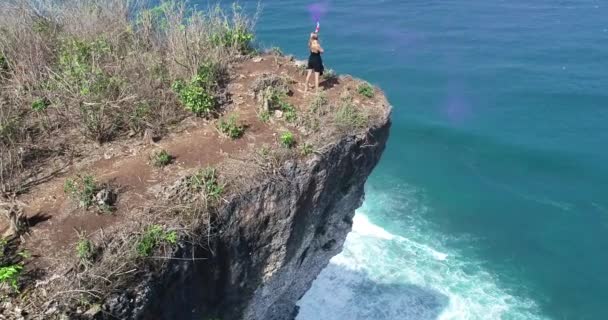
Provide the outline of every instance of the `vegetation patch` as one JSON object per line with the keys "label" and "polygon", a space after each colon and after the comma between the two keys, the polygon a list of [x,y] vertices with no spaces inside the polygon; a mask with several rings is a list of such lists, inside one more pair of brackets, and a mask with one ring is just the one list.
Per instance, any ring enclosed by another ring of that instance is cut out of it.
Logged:
{"label": "vegetation patch", "polygon": [[368,124],[368,117],[358,108],[353,104],[351,99],[348,98],[343,100],[341,104],[336,111],[334,115],[334,122],[336,127],[339,131],[344,133],[363,128]]}
{"label": "vegetation patch", "polygon": [[45,98],[37,98],[39,99],[35,99],[32,103],[32,110],[39,112],[45,111],[50,105],[51,104],[49,100]]}
{"label": "vegetation patch", "polygon": [[282,100],[279,103],[282,112],[284,117],[287,122],[292,123],[296,121],[297,119],[297,113],[295,107],[291,104]]}
{"label": "vegetation patch", "polygon": [[280,138],[279,137],[281,145],[287,148],[291,148],[295,146],[296,142],[295,137],[293,133],[289,131],[288,131],[281,133]]}
{"label": "vegetation patch", "polygon": [[181,80],[177,80],[173,83],[172,87],[178,96],[179,100],[186,109],[198,116],[209,116],[214,112],[218,104],[213,92],[218,85],[216,75],[217,75],[216,66],[211,63],[207,63],[200,66],[196,75],[188,83]]}
{"label": "vegetation patch", "polygon": [[228,137],[232,139],[237,139],[243,136],[245,132],[245,126],[238,123],[236,116],[232,115],[226,119],[224,118],[219,120],[217,127],[220,132]]}
{"label": "vegetation patch", "polygon": [[373,98],[375,94],[375,90],[374,89],[370,84],[366,83],[363,83],[359,85],[357,89],[358,93],[368,98]]}
{"label": "vegetation patch", "polygon": [[150,158],[151,162],[152,165],[156,167],[164,167],[170,164],[173,160],[173,156],[168,153],[169,152],[164,149],[160,149],[162,150],[157,150],[152,153]]}
{"label": "vegetation patch", "polygon": [[328,81],[335,81],[339,79],[338,74],[332,69],[328,69],[330,70],[326,70],[323,74],[323,78]]}
{"label": "vegetation patch", "polygon": [[307,156],[312,154],[314,153],[314,149],[313,145],[308,143],[304,143],[301,147],[301,152],[303,156]]}
{"label": "vegetation patch", "polygon": [[117,199],[117,196],[110,186],[106,184],[98,184],[93,176],[89,174],[85,174],[83,175],[76,175],[75,177],[67,179],[64,184],[64,191],[72,200],[78,204],[78,207],[83,208],[86,210],[93,206],[103,213],[111,213],[114,209],[114,205]]}
{"label": "vegetation patch", "polygon": [[18,291],[19,287],[18,283],[21,273],[23,269],[23,266],[19,264],[12,264],[10,265],[0,266],[0,283],[9,285],[13,290]]}
{"label": "vegetation patch", "polygon": [[140,237],[136,244],[136,248],[137,254],[141,257],[147,257],[151,256],[154,251],[158,246],[163,245],[176,245],[178,238],[177,231],[168,231],[163,227],[159,225],[150,225],[146,230]]}
{"label": "vegetation patch", "polygon": [[87,263],[92,261],[95,255],[95,247],[91,240],[81,236],[77,243],[76,244],[76,248],[75,248],[78,259],[83,263]]}
{"label": "vegetation patch", "polygon": [[190,177],[188,183],[192,191],[197,192],[204,192],[205,197],[210,200],[219,201],[224,191],[224,185],[220,183],[218,174],[216,169],[212,167],[208,167],[198,171],[198,172]]}

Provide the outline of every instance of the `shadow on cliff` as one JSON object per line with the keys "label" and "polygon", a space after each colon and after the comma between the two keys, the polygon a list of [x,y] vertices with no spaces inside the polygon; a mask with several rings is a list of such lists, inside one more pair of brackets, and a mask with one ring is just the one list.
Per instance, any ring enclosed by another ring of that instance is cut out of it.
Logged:
{"label": "shadow on cliff", "polygon": [[370,319],[379,320],[437,320],[449,303],[449,297],[433,289],[405,283],[385,283],[372,279],[364,273],[350,270],[338,265],[331,263],[319,276],[313,286],[298,303],[299,309],[297,320],[366,320]]}

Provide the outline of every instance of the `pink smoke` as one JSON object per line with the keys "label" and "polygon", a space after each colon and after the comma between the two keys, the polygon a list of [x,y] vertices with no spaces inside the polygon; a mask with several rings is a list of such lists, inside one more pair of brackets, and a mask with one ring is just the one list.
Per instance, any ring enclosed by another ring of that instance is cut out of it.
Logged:
{"label": "pink smoke", "polygon": [[448,84],[447,96],[442,108],[442,112],[452,124],[457,124],[461,123],[469,118],[472,112],[470,103],[467,98],[465,93],[465,89],[463,84],[458,82],[452,82]]}
{"label": "pink smoke", "polygon": [[319,2],[308,5],[307,9],[308,9],[310,16],[314,23],[315,22],[320,21],[322,17],[324,17],[328,11],[329,9],[329,1],[322,1],[324,2]]}

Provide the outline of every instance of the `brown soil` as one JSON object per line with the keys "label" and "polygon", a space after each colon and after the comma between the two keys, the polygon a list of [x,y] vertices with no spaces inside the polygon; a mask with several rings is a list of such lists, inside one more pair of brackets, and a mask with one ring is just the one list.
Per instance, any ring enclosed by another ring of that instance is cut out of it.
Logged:
{"label": "brown soil", "polygon": [[[32,188],[19,199],[27,204],[26,212],[31,226],[29,234],[25,236],[23,246],[35,256],[34,266],[45,268],[55,264],[63,252],[73,252],[74,245],[78,238],[77,231],[90,234],[102,229],[108,229],[129,220],[145,221],[144,210],[158,200],[158,186],[169,185],[186,172],[209,166],[216,166],[229,157],[247,153],[264,145],[277,144],[277,134],[286,129],[298,133],[294,127],[279,119],[274,119],[268,124],[261,122],[257,115],[257,103],[250,88],[253,81],[262,73],[277,73],[290,77],[297,82],[291,86],[292,94],[288,99],[299,111],[305,111],[314,97],[312,93],[304,94],[303,87],[305,76],[292,60],[284,57],[264,56],[261,62],[250,60],[237,64],[231,72],[234,76],[227,88],[232,102],[225,107],[225,114],[236,114],[239,120],[248,126],[243,138],[234,140],[222,136],[216,129],[215,122],[192,117],[184,121],[177,132],[171,133],[156,145],[148,146],[138,139],[124,140],[107,144],[100,147],[91,145],[85,151],[86,155],[75,160],[62,174]],[[87,211],[77,208],[64,192],[63,187],[66,178],[82,172],[91,173],[100,183],[108,183],[117,188],[119,196],[115,211],[111,214],[98,214],[91,210]],[[349,77],[340,77],[338,81],[321,83],[330,101],[336,101],[346,87],[355,88],[359,82]],[[149,164],[150,153],[159,147],[167,150],[174,158],[174,162],[163,168],[155,168]],[[355,97],[355,104],[369,108],[388,105],[381,94],[374,98],[370,100],[360,96]],[[0,223],[0,233],[4,232],[7,226]]]}

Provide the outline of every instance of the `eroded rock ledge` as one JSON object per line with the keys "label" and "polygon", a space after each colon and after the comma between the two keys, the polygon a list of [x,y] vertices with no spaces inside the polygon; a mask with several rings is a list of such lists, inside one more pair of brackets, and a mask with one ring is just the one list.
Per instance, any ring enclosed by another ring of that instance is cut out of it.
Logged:
{"label": "eroded rock ledge", "polygon": [[296,313],[296,303],[310,287],[313,281],[333,256],[339,253],[352,226],[352,219],[364,196],[364,184],[380,158],[389,134],[390,121],[388,116],[380,126],[371,128],[363,135],[347,136],[306,162],[289,161],[280,170],[278,175],[265,178],[245,193],[232,197],[222,209],[224,219],[218,222],[221,231],[219,236],[211,240],[212,255],[206,260],[191,261],[191,257],[203,255],[188,245],[183,245],[168,268],[161,274],[152,276],[137,287],[109,299],[104,308],[115,317],[143,319],[200,319],[212,313],[219,319],[293,319]]}

